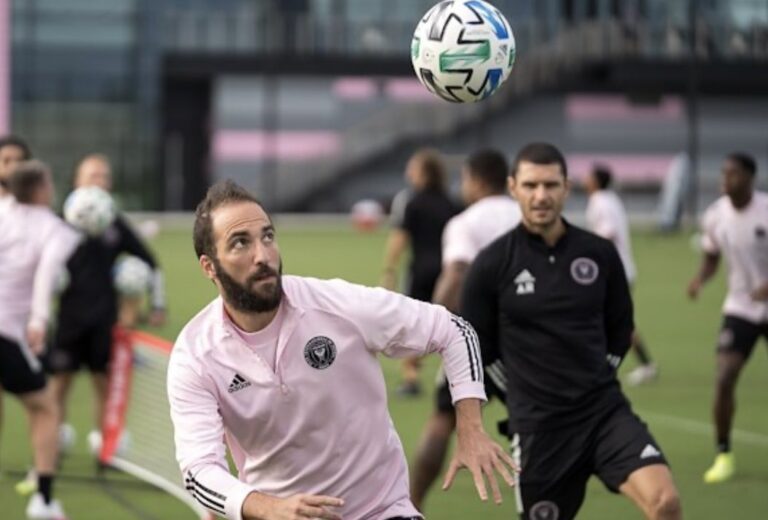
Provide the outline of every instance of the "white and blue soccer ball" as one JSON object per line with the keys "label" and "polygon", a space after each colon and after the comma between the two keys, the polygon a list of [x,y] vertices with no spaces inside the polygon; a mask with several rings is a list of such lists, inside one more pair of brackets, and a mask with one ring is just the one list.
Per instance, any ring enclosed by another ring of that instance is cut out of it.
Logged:
{"label": "white and blue soccer ball", "polygon": [[77,188],[66,199],[63,206],[64,216],[67,222],[91,236],[97,236],[102,234],[114,221],[116,217],[116,209],[112,198],[109,193],[102,189],[94,186]]}
{"label": "white and blue soccer ball", "polygon": [[117,263],[114,270],[114,284],[118,293],[124,296],[140,296],[146,293],[150,286],[152,279],[152,268],[145,262],[136,256],[127,255],[120,259]]}
{"label": "white and blue soccer ball", "polygon": [[490,4],[481,0],[446,0],[438,3],[427,12],[417,25],[411,45],[411,58],[417,77],[430,92],[447,101],[459,103],[475,102],[488,98],[507,80],[515,62],[515,39],[509,23],[499,10]]}

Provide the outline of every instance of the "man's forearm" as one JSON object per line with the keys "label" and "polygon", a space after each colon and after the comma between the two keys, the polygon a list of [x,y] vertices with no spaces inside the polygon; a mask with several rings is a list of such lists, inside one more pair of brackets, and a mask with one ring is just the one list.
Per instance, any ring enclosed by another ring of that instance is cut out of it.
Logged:
{"label": "man's forearm", "polygon": [[466,398],[455,403],[457,431],[460,436],[463,431],[478,430],[483,430],[481,406],[481,400],[472,398]]}
{"label": "man's forearm", "polygon": [[270,512],[274,509],[276,503],[279,499],[273,496],[253,491],[248,495],[243,503],[242,510],[243,520],[268,520]]}
{"label": "man's forearm", "polygon": [[719,255],[706,254],[703,260],[698,273],[697,277],[702,285],[703,284],[713,277],[717,270],[719,263]]}
{"label": "man's forearm", "polygon": [[453,313],[458,313],[460,306],[460,299],[464,281],[469,264],[462,262],[454,262],[449,265],[444,267],[436,283],[432,299],[435,304],[442,305]]}

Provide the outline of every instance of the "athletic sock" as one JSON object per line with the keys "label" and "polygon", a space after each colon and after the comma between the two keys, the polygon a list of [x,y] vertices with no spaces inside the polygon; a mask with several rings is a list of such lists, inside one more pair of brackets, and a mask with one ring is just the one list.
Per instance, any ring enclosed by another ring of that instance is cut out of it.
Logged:
{"label": "athletic sock", "polygon": [[638,359],[642,365],[647,365],[651,364],[652,360],[650,355],[645,344],[642,340],[638,338],[636,343],[634,344],[634,348],[636,355]]}
{"label": "athletic sock", "polygon": [[40,474],[38,477],[38,490],[42,496],[46,504],[49,504],[51,502],[53,483],[53,475],[47,474],[46,475]]}
{"label": "athletic sock", "polygon": [[731,451],[730,440],[729,438],[726,438],[722,439],[718,439],[717,446],[718,453],[728,453]]}

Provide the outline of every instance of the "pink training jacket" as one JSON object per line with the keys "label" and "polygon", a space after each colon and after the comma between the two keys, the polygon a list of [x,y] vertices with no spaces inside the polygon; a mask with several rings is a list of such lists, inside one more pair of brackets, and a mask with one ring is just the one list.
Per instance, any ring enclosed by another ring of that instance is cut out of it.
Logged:
{"label": "pink training jacket", "polygon": [[[454,402],[467,398],[486,399],[477,337],[472,327],[440,306],[420,302],[386,290],[368,288],[339,280],[328,281],[283,275],[284,317],[278,336],[275,372],[238,336],[226,315],[221,298],[217,298],[188,323],[180,334],[172,351],[167,381],[177,455],[187,490],[206,508],[229,519],[242,520],[242,503],[251,490],[283,498],[302,493],[340,496],[346,502],[339,512],[345,520],[383,520],[399,516],[420,516],[409,499],[408,471],[403,448],[388,411],[386,386],[377,356],[402,357],[437,352],[442,356]],[[230,474],[225,453],[225,435],[238,471],[238,479]]]}
{"label": "pink training jacket", "polygon": [[79,243],[81,236],[60,219],[48,207],[18,203],[11,197],[2,197],[2,210],[0,214],[0,335],[26,346],[26,331],[28,326],[43,328],[48,324],[51,311],[51,301],[57,280],[71,254]]}

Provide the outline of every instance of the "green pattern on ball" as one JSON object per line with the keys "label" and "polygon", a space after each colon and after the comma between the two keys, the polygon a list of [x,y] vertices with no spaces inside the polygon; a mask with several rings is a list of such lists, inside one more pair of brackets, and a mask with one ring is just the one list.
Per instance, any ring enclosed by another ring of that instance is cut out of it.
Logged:
{"label": "green pattern on ball", "polygon": [[470,67],[489,60],[491,55],[491,44],[487,40],[477,44],[464,45],[458,50],[453,52],[449,51],[444,51],[440,56],[440,71],[445,72]]}
{"label": "green pattern on ball", "polygon": [[416,38],[415,37],[412,41],[411,46],[411,52],[412,60],[416,59],[419,57],[420,49],[420,39]]}

